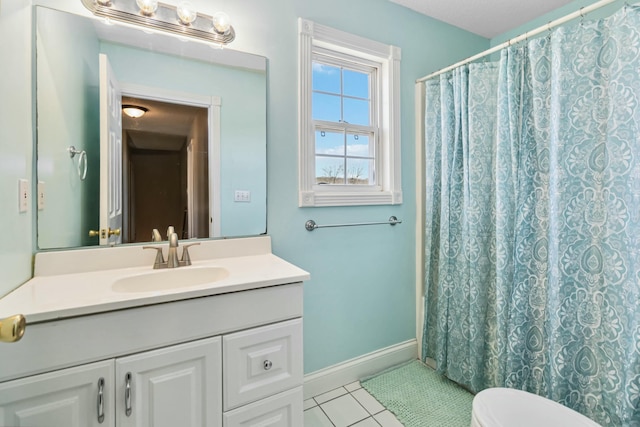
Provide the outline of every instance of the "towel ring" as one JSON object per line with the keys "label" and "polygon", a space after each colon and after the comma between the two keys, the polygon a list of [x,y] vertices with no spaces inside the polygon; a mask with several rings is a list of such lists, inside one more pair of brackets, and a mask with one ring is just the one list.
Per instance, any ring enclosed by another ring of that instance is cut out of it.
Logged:
{"label": "towel ring", "polygon": [[87,171],[87,155],[85,150],[77,150],[73,145],[67,148],[70,154],[70,158],[74,158],[77,153],[79,155],[78,160],[77,170],[80,180],[84,181],[86,177]]}

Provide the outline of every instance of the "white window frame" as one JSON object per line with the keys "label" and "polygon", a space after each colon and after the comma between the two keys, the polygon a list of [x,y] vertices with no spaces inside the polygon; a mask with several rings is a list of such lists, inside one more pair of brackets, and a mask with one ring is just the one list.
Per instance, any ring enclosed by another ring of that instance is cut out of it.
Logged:
{"label": "white window frame", "polygon": [[[400,133],[400,69],[401,49],[354,35],[299,18],[299,77],[298,81],[299,101],[298,115],[299,127],[299,207],[377,205],[392,205],[402,203]],[[313,59],[315,51],[324,53],[333,52],[339,55],[347,55],[378,64],[378,93],[377,106],[371,106],[378,110],[378,139],[376,149],[376,185],[316,185],[315,162],[315,123],[312,117],[312,67]]]}

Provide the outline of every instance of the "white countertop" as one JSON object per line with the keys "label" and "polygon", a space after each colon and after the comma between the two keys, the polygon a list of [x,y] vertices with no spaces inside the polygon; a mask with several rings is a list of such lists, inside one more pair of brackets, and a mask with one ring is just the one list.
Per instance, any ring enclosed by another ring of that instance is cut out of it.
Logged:
{"label": "white countertop", "polygon": [[[121,278],[150,273],[157,274],[176,271],[176,269],[153,270],[152,266],[156,251],[144,251],[138,246],[51,252],[41,257],[40,264],[36,255],[36,276],[0,300],[0,318],[23,313],[28,323],[50,321],[62,318],[122,309],[260,288],[309,280],[309,273],[285,261],[271,253],[269,236],[255,238],[224,240],[201,241],[201,245],[190,248],[193,265],[178,268],[177,270],[210,267],[220,267],[228,270],[228,276],[214,282],[159,291],[127,292],[117,292],[112,287],[115,281]],[[93,267],[104,267],[104,258],[110,259],[112,268],[97,269]]]}

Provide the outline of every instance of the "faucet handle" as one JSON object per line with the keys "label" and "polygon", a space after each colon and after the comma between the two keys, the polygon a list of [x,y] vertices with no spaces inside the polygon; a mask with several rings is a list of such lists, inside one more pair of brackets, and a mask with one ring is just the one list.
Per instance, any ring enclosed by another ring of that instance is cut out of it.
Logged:
{"label": "faucet handle", "polygon": [[192,265],[191,261],[190,256],[188,249],[189,247],[199,245],[201,243],[197,242],[189,244],[181,246],[183,247],[182,256],[180,262],[181,265],[185,266]]}
{"label": "faucet handle", "polygon": [[171,235],[175,233],[175,229],[174,226],[169,226],[167,229],[167,239],[169,240],[171,239]]}
{"label": "faucet handle", "polygon": [[155,269],[163,268],[161,267],[166,263],[163,256],[162,247],[156,246],[144,246],[141,248],[146,249],[153,249],[157,250],[157,252],[153,267]]}
{"label": "faucet handle", "polygon": [[158,229],[154,228],[152,231],[152,240],[153,242],[157,242],[162,241],[162,239],[160,233]]}

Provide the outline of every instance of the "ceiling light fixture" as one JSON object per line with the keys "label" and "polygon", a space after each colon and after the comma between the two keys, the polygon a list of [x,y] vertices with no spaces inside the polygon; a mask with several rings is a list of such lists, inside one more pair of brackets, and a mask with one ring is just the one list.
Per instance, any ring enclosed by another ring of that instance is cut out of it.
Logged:
{"label": "ceiling light fixture", "polygon": [[128,116],[135,119],[138,118],[142,117],[145,113],[149,111],[147,108],[140,106],[133,105],[127,104],[123,104],[122,107],[123,112]]}
{"label": "ceiling light fixture", "polygon": [[216,13],[212,16],[198,13],[190,2],[184,1],[175,6],[159,2],[155,0],[81,0],[84,6],[91,11],[94,15],[141,26],[147,28],[169,32],[184,37],[189,37],[199,39],[219,45],[227,45],[235,39],[235,32],[228,15],[223,12]]}

